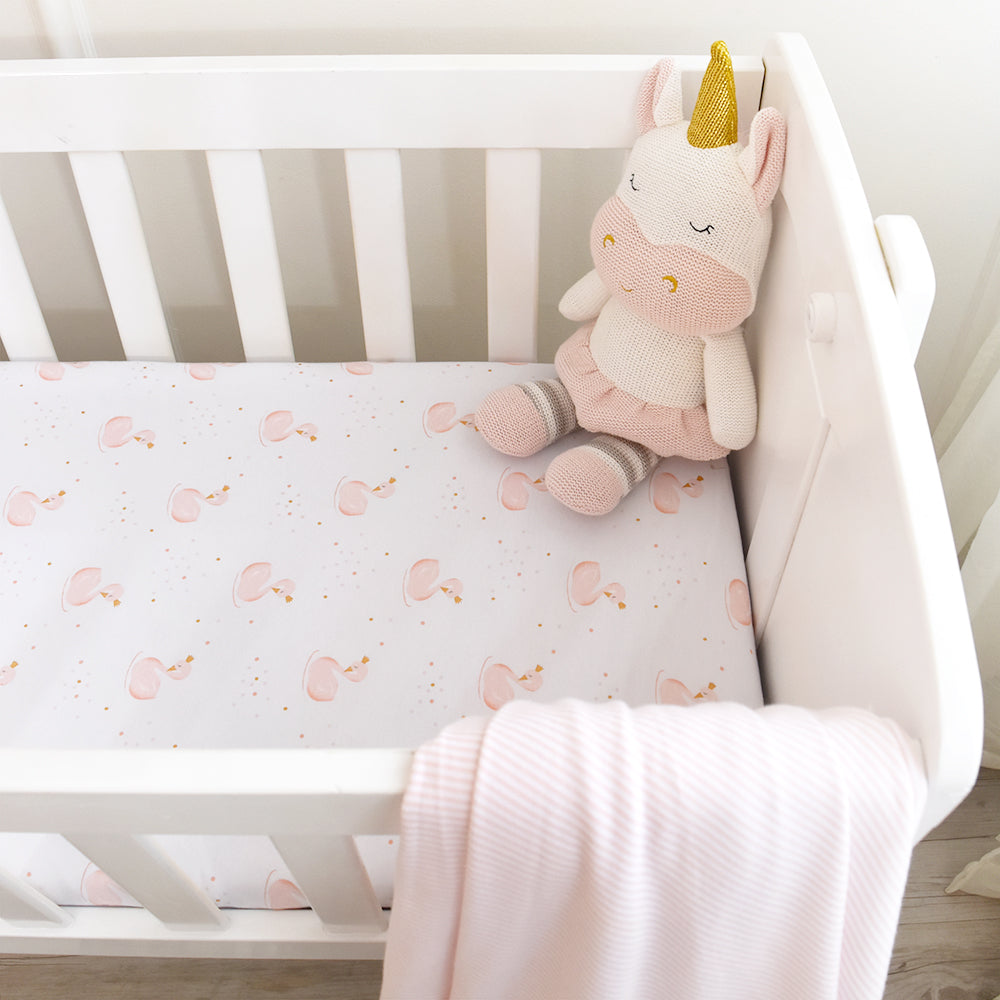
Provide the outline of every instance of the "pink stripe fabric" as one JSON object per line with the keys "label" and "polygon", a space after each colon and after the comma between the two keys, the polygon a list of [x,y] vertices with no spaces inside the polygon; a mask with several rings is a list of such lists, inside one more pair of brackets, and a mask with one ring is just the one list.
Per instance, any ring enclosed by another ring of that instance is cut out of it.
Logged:
{"label": "pink stripe fabric", "polygon": [[729,703],[682,707],[598,705],[569,700],[550,705],[510,702],[490,720],[462,720],[419,750],[404,804],[402,839],[382,990],[383,1000],[437,998],[627,998],[803,1000],[877,1000],[883,993],[914,833],[927,788],[915,746],[895,724],[857,709],[813,711],[782,705],[755,710]]}

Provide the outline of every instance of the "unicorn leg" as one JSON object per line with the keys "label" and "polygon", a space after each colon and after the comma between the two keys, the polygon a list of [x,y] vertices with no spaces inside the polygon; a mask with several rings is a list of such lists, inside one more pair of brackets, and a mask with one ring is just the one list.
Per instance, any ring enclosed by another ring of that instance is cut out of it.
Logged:
{"label": "unicorn leg", "polygon": [[544,476],[548,492],[570,509],[590,516],[608,513],[640,482],[646,477],[657,463],[659,456],[647,447],[610,435],[599,435],[587,444],[576,447],[556,457],[550,464]]}
{"label": "unicorn leg", "polygon": [[494,449],[508,455],[522,458],[532,455],[575,429],[577,425],[575,408],[567,390],[560,380],[554,378],[510,385],[492,392],[483,400],[475,414],[475,424],[486,440]]}

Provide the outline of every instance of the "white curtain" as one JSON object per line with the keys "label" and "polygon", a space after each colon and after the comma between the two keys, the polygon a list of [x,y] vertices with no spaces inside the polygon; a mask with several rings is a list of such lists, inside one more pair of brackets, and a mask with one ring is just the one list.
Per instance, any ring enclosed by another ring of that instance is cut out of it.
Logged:
{"label": "white curtain", "polygon": [[[984,690],[985,712],[984,767],[1000,768],[1000,320],[984,341],[933,435],[962,572]],[[949,887],[949,891],[959,890],[1000,898],[1000,847],[965,868]]]}

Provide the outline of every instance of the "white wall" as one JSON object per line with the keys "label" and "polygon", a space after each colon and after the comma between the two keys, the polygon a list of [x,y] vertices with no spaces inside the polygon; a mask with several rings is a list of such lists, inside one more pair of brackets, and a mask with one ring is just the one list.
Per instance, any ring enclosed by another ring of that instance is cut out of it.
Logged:
{"label": "white wall", "polygon": [[[952,0],[947,5],[923,0],[841,0],[837,2],[703,0],[685,5],[654,0],[370,0],[216,0],[9,0],[0,7],[0,58],[50,54],[52,33],[73,45],[73,18],[53,19],[52,11],[83,10],[96,53],[109,56],[211,53],[448,51],[705,52],[716,37],[725,38],[733,52],[755,53],[774,30],[800,31],[808,38],[838,107],[875,215],[894,211],[916,216],[930,248],[938,278],[937,302],[918,367],[932,419],[941,411],[941,396],[975,348],[981,329],[962,329],[977,312],[977,285],[1000,221],[994,166],[1000,152],[1000,90],[995,79],[995,39],[1000,36],[1000,6],[984,0]],[[356,306],[349,281],[333,260],[347,221],[339,205],[338,164],[285,158],[268,163],[286,253],[297,237],[304,238],[311,261],[297,257],[291,300],[304,339],[322,337],[322,302],[348,323]],[[186,260],[184,227],[202,224],[207,211],[197,165],[183,164],[163,195],[143,195],[162,167],[152,162],[138,168],[137,186],[148,212],[166,212],[174,221],[152,251],[167,267],[165,298],[179,317],[185,310],[217,312],[225,297],[225,275],[210,252]],[[435,316],[456,299],[468,303],[473,323],[480,316],[481,281],[466,281],[461,262],[480,258],[481,231],[465,209],[477,182],[465,179],[463,188],[419,218],[440,246],[448,246],[447,260],[435,263],[424,252],[413,266],[436,272],[437,299],[418,303],[428,337],[434,337]],[[573,187],[551,211],[542,251],[562,256],[563,226],[570,267],[586,266],[577,244],[597,203],[584,203],[615,169],[608,160],[594,163],[592,183],[566,177],[557,158],[546,165],[547,192]],[[428,156],[411,158],[409,190],[449,188],[458,177],[458,164]],[[296,214],[296,189],[304,183],[332,209],[322,231]],[[44,296],[52,310],[62,305],[64,275],[47,283]],[[560,291],[543,285],[543,330]],[[566,331],[556,323],[546,335],[557,338]]]}

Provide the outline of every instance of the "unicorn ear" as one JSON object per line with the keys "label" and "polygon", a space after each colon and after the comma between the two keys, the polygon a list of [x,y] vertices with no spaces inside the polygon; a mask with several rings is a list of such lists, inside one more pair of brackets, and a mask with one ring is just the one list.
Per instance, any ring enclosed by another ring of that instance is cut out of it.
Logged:
{"label": "unicorn ear", "polygon": [[753,190],[758,210],[763,213],[770,204],[777,192],[783,170],[787,131],[784,119],[776,109],[768,107],[761,110],[754,116],[751,126],[748,146],[739,154],[738,163]]}
{"label": "unicorn ear", "polygon": [[672,58],[664,58],[648,71],[641,85],[637,106],[637,123],[641,135],[655,127],[672,124],[682,119],[680,75],[675,69]]}

